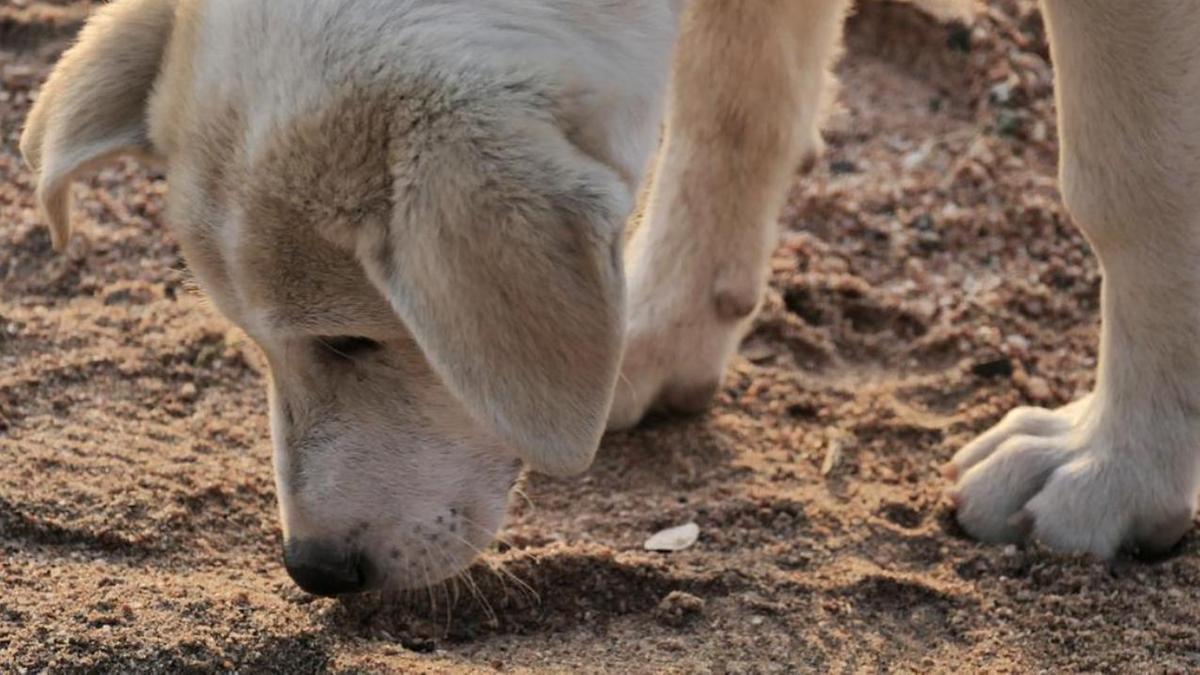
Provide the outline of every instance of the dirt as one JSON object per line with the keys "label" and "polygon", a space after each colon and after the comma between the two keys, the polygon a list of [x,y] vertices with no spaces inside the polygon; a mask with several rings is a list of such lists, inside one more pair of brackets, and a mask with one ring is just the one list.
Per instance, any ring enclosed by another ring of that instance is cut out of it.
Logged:
{"label": "dirt", "polygon": [[[844,109],[829,122],[827,157],[797,180],[784,213],[768,299],[711,412],[695,419],[663,419],[606,439],[591,472],[575,480],[530,477],[499,542],[463,581],[423,592],[335,601],[298,592],[281,566],[260,353],[197,295],[163,218],[164,178],[132,162],[116,162],[76,189],[76,232],[65,255],[55,255],[34,211],[31,176],[17,157],[18,132],[38,85],[89,9],[88,2],[6,0],[0,17],[0,671],[605,671],[618,672],[923,671],[1179,671],[1200,669],[1200,537],[1191,533],[1166,560],[1106,562],[1029,547],[981,545],[963,536],[945,503],[936,466],[1016,404],[1061,405],[1090,389],[1096,358],[1098,266],[1062,208],[1055,182],[1056,151],[1050,65],[1040,18],[1025,0],[994,1],[972,28],[938,25],[906,7],[869,3],[852,22],[842,73]],[[701,526],[699,543],[680,553],[646,553],[641,544],[653,532],[692,520]]]}

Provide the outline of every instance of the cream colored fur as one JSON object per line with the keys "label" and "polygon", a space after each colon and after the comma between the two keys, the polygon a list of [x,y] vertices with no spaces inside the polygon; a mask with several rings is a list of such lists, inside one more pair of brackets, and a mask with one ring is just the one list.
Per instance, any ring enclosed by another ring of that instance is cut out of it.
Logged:
{"label": "cream colored fur", "polygon": [[830,71],[840,48],[842,23],[849,1],[799,2],[792,0],[693,0],[683,18],[662,147],[658,154],[643,223],[633,235],[625,255],[629,292],[629,326],[622,370],[609,426],[617,430],[635,425],[652,406],[687,413],[703,409],[718,388],[726,365],[754,315],[766,283],[767,263],[776,241],[776,220],[797,165],[821,152],[819,122],[834,93]]}
{"label": "cream colored fur", "polygon": [[128,0],[96,13],[81,32],[78,44],[64,55],[51,78],[41,90],[39,99],[50,102],[34,106],[19,145],[28,164],[39,172],[38,200],[50,224],[54,249],[62,251],[69,233],[70,184],[73,177],[118,154],[150,154],[153,150],[146,132],[145,116],[149,87],[155,80],[169,38],[174,3],[157,0]]}
{"label": "cream colored fur", "polygon": [[1096,389],[1090,396],[1056,411],[1020,409],[956,455],[947,472],[958,479],[953,497],[960,503],[959,520],[973,535],[989,540],[1012,541],[1030,536],[1056,548],[1111,556],[1123,547],[1157,553],[1167,550],[1192,526],[1200,475],[1200,191],[1200,4],[1184,1],[1081,3],[1071,0],[1044,1],[1055,66],[1061,142],[1061,184],[1066,205],[1096,251],[1103,269],[1101,342]]}
{"label": "cream colored fur", "polygon": [[[38,193],[58,247],[66,243],[69,181],[119,151],[165,159],[171,183],[169,218],[192,268],[219,308],[260,344],[271,365],[271,418],[281,515],[287,541],[324,541],[370,560],[372,586],[411,587],[435,582],[463,568],[499,528],[520,463],[556,474],[586,469],[605,427],[628,427],[654,407],[692,411],[705,405],[761,299],[778,212],[795,165],[820,153],[820,113],[835,95],[831,77],[848,0],[693,0],[686,9],[666,0],[443,0],[117,0],[98,11],[47,83],[27,123],[21,149],[40,174]],[[1100,376],[1095,394],[1061,411],[1019,410],[956,456],[950,467],[963,525],[981,539],[1010,541],[1030,534],[1055,547],[1111,555],[1121,546],[1168,547],[1189,525],[1197,486],[1197,303],[1200,299],[1195,185],[1200,159],[1191,143],[1200,131],[1200,10],[1184,2],[1080,3],[1047,0],[1062,115],[1064,193],[1069,207],[1095,245],[1106,271]],[[654,165],[644,224],[630,238],[622,271],[622,224],[656,138],[676,26],[681,27],[662,148]],[[959,2],[919,0],[942,13],[959,11]]]}
{"label": "cream colored fur", "polygon": [[[961,524],[973,535],[991,541],[1017,541],[1031,536],[1054,548],[1111,556],[1123,548],[1160,552],[1174,544],[1191,525],[1200,479],[1200,201],[1194,188],[1200,171],[1200,68],[1200,4],[1167,0],[1136,3],[1045,1],[1058,81],[1064,195],[1069,209],[1097,250],[1105,272],[1102,345],[1096,393],[1061,410],[1020,409],[960,452],[946,468]],[[712,394],[761,294],[778,206],[796,158],[820,148],[816,133],[845,2],[772,3],[770,21],[739,12],[739,2],[696,0],[684,22],[665,139],[643,227],[635,234],[629,251],[630,331],[611,426],[632,426],[649,408],[696,410]],[[920,2],[943,17],[962,5]],[[751,36],[732,43],[730,35]]]}
{"label": "cream colored fur", "polygon": [[509,491],[523,464],[548,473],[576,473],[589,466],[604,429],[618,370],[624,328],[623,225],[657,134],[679,6],[660,0],[499,0],[482,4],[473,0],[119,0],[100,9],[45,86],[25,131],[22,150],[40,172],[39,197],[61,247],[67,232],[66,194],[69,180],[117,151],[139,149],[165,159],[171,185],[167,215],[198,280],[221,310],[262,347],[271,366],[271,418],[281,516],[288,542],[317,542],[368,562],[371,586],[420,587],[456,573],[490,542],[505,515]]}

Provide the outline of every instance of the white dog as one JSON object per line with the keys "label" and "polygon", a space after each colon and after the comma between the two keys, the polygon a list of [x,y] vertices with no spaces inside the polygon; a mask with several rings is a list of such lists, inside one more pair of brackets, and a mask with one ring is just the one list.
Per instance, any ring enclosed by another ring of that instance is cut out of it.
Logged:
{"label": "white dog", "polygon": [[[68,236],[69,183],[115,153],[134,152],[166,161],[171,184],[168,216],[193,271],[219,308],[261,345],[271,365],[271,420],[287,568],[301,587],[321,594],[431,584],[461,570],[497,532],[520,467],[564,475],[588,468],[604,429],[632,426],[652,407],[692,411],[706,405],[761,298],[778,210],[795,164],[820,152],[819,127],[849,0],[507,0],[117,0],[98,11],[47,82],[27,123],[21,150],[40,174],[38,193],[58,247]],[[1190,525],[1200,476],[1200,222],[1200,5],[1187,0],[1089,2],[1045,0],[1058,80],[1064,196],[1104,266],[1102,355],[1096,392],[1059,411],[1020,409],[959,453],[947,467],[963,526],[981,539],[1009,542],[1032,536],[1053,547],[1112,556],[1120,547],[1169,548]],[[665,132],[642,225],[627,241],[622,228],[658,134],[670,74]]]}

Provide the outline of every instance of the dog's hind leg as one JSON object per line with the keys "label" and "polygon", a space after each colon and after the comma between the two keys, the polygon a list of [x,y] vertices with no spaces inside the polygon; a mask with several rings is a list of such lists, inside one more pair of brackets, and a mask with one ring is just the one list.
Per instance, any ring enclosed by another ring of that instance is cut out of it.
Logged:
{"label": "dog's hind leg", "polygon": [[693,0],[684,16],[674,64],[664,138],[656,163],[642,224],[632,234],[626,253],[629,318],[622,374],[618,383],[608,428],[632,427],[652,408],[691,413],[703,409],[717,390],[727,363],[757,309],[766,281],[768,259],[776,241],[776,220],[797,165],[820,152],[819,122],[833,92],[830,70],[838,53],[848,0]]}
{"label": "dog's hind leg", "polygon": [[945,471],[958,482],[951,495],[958,504],[958,519],[969,533],[986,540],[1014,541],[1030,536],[1056,549],[1089,552],[1108,557],[1124,548],[1157,554],[1170,548],[1191,527],[1200,479],[1200,189],[1200,3],[1161,0],[1126,3],[1086,3],[1075,0],[1046,0],[1043,5],[1052,41],[1061,135],[1061,182],[1065,203],[1097,252],[1103,271],[1100,358],[1094,393],[1060,410],[1019,409],[956,455]]}

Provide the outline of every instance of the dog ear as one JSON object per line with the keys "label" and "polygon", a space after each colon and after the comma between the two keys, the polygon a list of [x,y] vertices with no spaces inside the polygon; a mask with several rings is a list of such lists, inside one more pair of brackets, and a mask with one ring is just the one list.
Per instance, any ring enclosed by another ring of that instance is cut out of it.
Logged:
{"label": "dog ear", "polygon": [[475,126],[459,124],[410,133],[393,147],[394,209],[389,227],[360,235],[357,253],[373,282],[383,290],[434,368],[475,419],[495,431],[535,470],[556,475],[579,473],[590,465],[605,427],[617,375],[623,334],[624,291],[620,257],[623,222],[630,208],[630,192],[613,171],[575,148],[552,123],[524,120],[518,128],[490,134]]}
{"label": "dog ear", "polygon": [[41,90],[28,118],[19,145],[26,162],[38,173],[37,201],[50,226],[54,248],[61,251],[69,236],[70,183],[73,178],[115,155],[128,152],[152,152],[146,121],[147,105],[172,28],[175,4],[173,0],[116,0],[98,10],[82,30],[77,43],[65,53]]}

